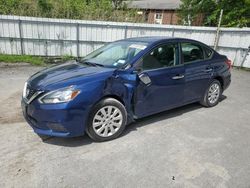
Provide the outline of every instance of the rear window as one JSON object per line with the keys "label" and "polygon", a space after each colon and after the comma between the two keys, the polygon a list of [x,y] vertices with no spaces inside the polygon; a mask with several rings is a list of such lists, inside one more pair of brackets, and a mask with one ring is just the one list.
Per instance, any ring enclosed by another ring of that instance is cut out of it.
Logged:
{"label": "rear window", "polygon": [[184,59],[184,63],[188,63],[196,61],[203,60],[204,58],[203,50],[201,46],[193,43],[182,43],[181,45],[183,57]]}
{"label": "rear window", "polygon": [[205,59],[208,59],[212,57],[213,53],[214,52],[210,49],[206,47],[203,47],[205,56]]}

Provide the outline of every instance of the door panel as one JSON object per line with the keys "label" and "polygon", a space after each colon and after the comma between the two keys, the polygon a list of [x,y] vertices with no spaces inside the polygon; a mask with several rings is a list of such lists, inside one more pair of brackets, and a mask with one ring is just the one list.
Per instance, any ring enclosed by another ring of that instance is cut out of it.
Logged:
{"label": "door panel", "polygon": [[177,66],[175,67],[158,69],[158,70],[145,71],[145,75],[146,73],[152,82],[149,84],[145,84],[138,78],[138,85],[136,90],[135,113],[136,117],[141,117],[159,112],[181,105],[183,101],[184,83],[184,66]]}
{"label": "door panel", "polygon": [[207,87],[211,77],[212,71],[209,61],[201,61],[199,62],[188,64],[185,65],[185,82],[184,99],[186,103],[193,101],[198,100],[202,97]]}
{"label": "door panel", "polygon": [[180,49],[178,44],[174,42],[162,44],[158,46],[151,50],[151,52],[145,55],[140,62],[141,62],[140,70],[142,70],[137,77],[137,85],[135,93],[134,111],[137,117],[141,117],[145,116],[166,110],[182,104],[183,100],[184,87],[184,83],[185,78],[184,76],[185,70],[183,65],[178,65],[180,64],[179,57],[180,53]]}
{"label": "door panel", "polygon": [[210,65],[210,61],[204,59],[210,58],[210,56],[204,52],[204,47],[203,47],[196,43],[188,42],[183,42],[185,43],[181,43],[182,59],[183,62],[185,66],[185,81],[184,98],[184,102],[187,103],[194,101],[200,100],[200,99],[203,95],[211,77],[211,75],[213,71]]}

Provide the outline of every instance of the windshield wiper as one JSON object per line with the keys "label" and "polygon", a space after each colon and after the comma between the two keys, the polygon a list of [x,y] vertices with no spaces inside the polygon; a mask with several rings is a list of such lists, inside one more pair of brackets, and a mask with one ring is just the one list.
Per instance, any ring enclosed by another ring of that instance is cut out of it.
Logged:
{"label": "windshield wiper", "polygon": [[102,64],[96,63],[92,63],[92,62],[90,63],[96,66],[104,67],[104,65]]}
{"label": "windshield wiper", "polygon": [[78,62],[82,63],[92,66],[97,66],[104,67],[104,65],[96,63],[85,61],[80,61]]}

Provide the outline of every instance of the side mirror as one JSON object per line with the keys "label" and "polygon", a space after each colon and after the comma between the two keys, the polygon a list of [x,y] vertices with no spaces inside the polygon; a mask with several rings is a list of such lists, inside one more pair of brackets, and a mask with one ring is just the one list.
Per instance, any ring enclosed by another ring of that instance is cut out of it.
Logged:
{"label": "side mirror", "polygon": [[143,73],[139,75],[139,77],[140,81],[144,83],[146,85],[147,85],[151,84],[151,80],[149,76],[145,73]]}

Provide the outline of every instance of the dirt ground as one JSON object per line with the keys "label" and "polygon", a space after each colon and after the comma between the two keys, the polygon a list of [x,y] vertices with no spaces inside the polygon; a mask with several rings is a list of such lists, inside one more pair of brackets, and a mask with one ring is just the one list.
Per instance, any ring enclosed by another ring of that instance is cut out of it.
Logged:
{"label": "dirt ground", "polygon": [[232,83],[230,87],[224,94],[223,100],[215,108],[204,108],[197,104],[193,104],[165,112],[142,119],[127,127],[124,134],[119,138],[110,142],[98,143],[93,142],[86,136],[66,139],[51,137],[39,138],[22,118],[20,103],[23,85],[29,76],[43,68],[30,66],[25,64],[19,66],[0,63],[0,154],[0,187],[112,187],[192,187],[196,188],[205,187],[232,188],[239,187],[246,188],[250,187],[250,81],[250,72],[236,70],[232,70]]}
{"label": "dirt ground", "polygon": [[28,64],[23,63],[18,65],[16,64],[10,64],[0,63],[0,99],[1,97],[0,104],[1,108],[0,109],[0,123],[11,123],[20,122],[24,121],[21,111],[20,101],[22,94],[22,88],[24,84],[24,83],[29,76],[42,69],[43,67],[28,66],[30,65]]}

